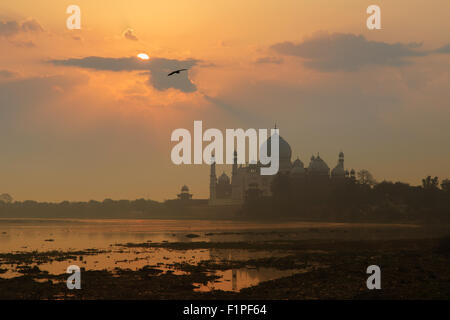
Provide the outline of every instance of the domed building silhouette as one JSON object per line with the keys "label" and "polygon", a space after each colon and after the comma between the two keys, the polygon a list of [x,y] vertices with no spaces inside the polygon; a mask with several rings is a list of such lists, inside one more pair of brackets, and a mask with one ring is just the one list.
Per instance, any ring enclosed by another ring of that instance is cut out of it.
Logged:
{"label": "domed building silhouette", "polygon": [[177,196],[178,199],[184,201],[192,199],[192,194],[189,193],[189,189],[188,186],[184,185],[183,185],[181,189],[181,192]]}
{"label": "domed building silhouette", "polygon": [[306,170],[302,161],[297,157],[297,158],[294,162],[290,171],[290,174],[295,178],[304,178],[306,173]]}
{"label": "domed building silhouette", "polygon": [[[234,162],[232,166],[231,179],[225,172],[217,179],[216,175],[215,162],[211,163],[210,178],[210,191],[209,204],[214,205],[230,205],[243,203],[249,190],[254,194],[258,189],[258,194],[265,196],[271,196],[271,185],[272,181],[276,175],[260,175],[261,168],[265,166],[258,162],[238,166],[237,161],[237,153],[235,150],[234,155]],[[292,179],[314,185],[331,182],[336,183],[341,183],[349,174],[344,167],[344,153],[340,152],[338,158],[338,163],[331,171],[328,165],[319,155],[311,157],[307,168],[298,156],[294,162],[291,162],[292,150],[289,144],[283,137],[279,136],[279,174],[288,174]],[[268,156],[270,156],[271,135],[265,143]],[[354,171],[352,168],[352,173],[354,177]]]}
{"label": "domed building silhouette", "polygon": [[344,179],[347,175],[348,177],[348,171],[345,170],[344,165],[344,153],[341,151],[339,154],[339,158],[338,163],[335,168],[331,171],[331,174],[332,178],[337,179]]}

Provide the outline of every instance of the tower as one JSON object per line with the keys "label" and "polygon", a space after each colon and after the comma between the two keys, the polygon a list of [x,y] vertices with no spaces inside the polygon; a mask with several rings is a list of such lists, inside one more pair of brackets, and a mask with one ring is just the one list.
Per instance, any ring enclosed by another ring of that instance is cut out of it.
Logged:
{"label": "tower", "polygon": [[216,174],[216,170],[215,168],[216,164],[214,154],[211,160],[210,177],[210,200],[215,200],[216,198],[216,181],[217,183]]}
{"label": "tower", "polygon": [[242,198],[242,180],[239,175],[238,172],[237,157],[237,153],[238,152],[234,151],[234,156],[232,170],[232,177],[231,186],[232,184],[231,198],[234,200],[241,200]]}
{"label": "tower", "polygon": [[351,169],[350,173],[350,177],[353,181],[356,180],[355,174],[355,170],[353,169]]}
{"label": "tower", "polygon": [[237,174],[237,153],[235,149],[234,154],[233,162],[232,171],[232,178],[236,176]]}
{"label": "tower", "polygon": [[339,158],[338,163],[340,167],[344,168],[344,153],[341,151],[339,154]]}
{"label": "tower", "polygon": [[338,162],[336,166],[332,171],[331,174],[331,178],[335,181],[344,181],[345,175],[346,177],[346,172],[344,168],[344,153],[341,151],[339,154],[338,158]]}

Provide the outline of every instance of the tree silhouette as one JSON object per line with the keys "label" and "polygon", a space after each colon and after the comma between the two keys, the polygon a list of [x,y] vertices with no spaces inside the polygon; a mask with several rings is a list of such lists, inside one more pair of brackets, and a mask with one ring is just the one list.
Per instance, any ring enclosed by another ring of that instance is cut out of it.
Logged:
{"label": "tree silhouette", "polygon": [[360,184],[364,185],[373,186],[376,184],[376,181],[373,176],[368,170],[364,169],[357,172],[357,180]]}
{"label": "tree silhouette", "polygon": [[12,203],[13,199],[9,194],[8,194],[5,193],[0,195],[0,202],[8,203]]}
{"label": "tree silhouette", "polygon": [[427,178],[422,179],[422,187],[426,190],[436,190],[438,189],[439,181],[438,177],[431,178],[433,177],[429,176],[425,177]]}
{"label": "tree silhouette", "polygon": [[441,184],[441,188],[444,192],[449,193],[450,193],[450,179],[444,179]]}

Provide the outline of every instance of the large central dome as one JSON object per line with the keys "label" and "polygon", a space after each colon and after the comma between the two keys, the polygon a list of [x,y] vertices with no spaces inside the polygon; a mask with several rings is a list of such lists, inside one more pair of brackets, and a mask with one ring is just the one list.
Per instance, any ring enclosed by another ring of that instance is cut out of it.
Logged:
{"label": "large central dome", "polygon": [[290,146],[289,143],[280,136],[277,134],[273,134],[272,136],[268,138],[266,142],[267,144],[267,154],[270,158],[271,154],[271,143],[272,137],[278,136],[279,142],[279,171],[281,172],[285,172],[290,171],[291,167],[291,159],[292,151]]}
{"label": "large central dome", "polygon": [[279,158],[284,160],[288,160],[290,163],[292,152],[291,148],[289,144],[289,143],[280,136],[277,134],[275,134],[268,138],[267,143],[267,153],[269,157],[271,154],[271,139],[277,135],[279,139]]}

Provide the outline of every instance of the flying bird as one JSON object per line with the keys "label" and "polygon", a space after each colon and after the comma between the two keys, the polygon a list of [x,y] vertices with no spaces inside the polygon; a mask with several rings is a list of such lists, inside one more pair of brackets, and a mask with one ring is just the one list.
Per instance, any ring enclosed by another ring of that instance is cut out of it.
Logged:
{"label": "flying bird", "polygon": [[170,76],[174,74],[180,74],[181,71],[185,71],[189,69],[179,69],[174,71],[173,71],[168,74],[168,76]]}

